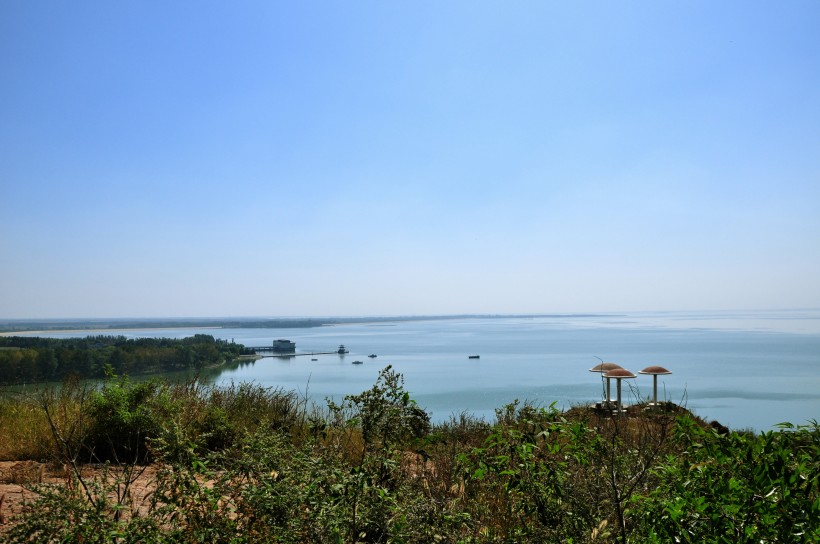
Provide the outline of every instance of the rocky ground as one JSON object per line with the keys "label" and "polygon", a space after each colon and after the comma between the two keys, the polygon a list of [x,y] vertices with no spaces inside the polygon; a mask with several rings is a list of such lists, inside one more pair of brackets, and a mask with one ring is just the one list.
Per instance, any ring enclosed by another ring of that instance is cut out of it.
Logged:
{"label": "rocky ground", "polygon": [[[34,499],[37,494],[35,489],[38,484],[71,485],[70,471],[68,467],[51,465],[30,461],[0,461],[0,533],[12,524],[15,517],[21,513],[26,502]],[[141,470],[129,487],[130,503],[137,509],[147,508],[150,495],[154,487],[156,468],[149,466]],[[82,470],[84,480],[103,479],[106,470],[101,466],[84,466]],[[108,474],[109,481],[115,481],[119,474],[110,470]]]}

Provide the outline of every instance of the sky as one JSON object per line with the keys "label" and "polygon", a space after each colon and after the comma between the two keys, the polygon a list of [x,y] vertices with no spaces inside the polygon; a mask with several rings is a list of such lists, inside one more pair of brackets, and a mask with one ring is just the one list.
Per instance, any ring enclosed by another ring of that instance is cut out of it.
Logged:
{"label": "sky", "polygon": [[813,1],[529,1],[79,2],[4,0],[0,13],[0,318],[411,315],[810,308],[820,308],[820,3]]}

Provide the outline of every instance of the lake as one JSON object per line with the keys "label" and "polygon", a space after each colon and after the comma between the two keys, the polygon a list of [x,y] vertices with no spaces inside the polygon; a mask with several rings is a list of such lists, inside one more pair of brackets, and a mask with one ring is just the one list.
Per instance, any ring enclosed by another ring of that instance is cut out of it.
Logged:
{"label": "lake", "polygon": [[[339,325],[292,329],[243,329],[195,328],[111,331],[129,337],[157,336],[179,338],[202,333],[251,346],[270,345],[273,339],[285,338],[296,342],[297,354],[333,351],[342,343],[351,351],[346,354],[267,358],[221,371],[210,379],[219,384],[248,381],[299,392],[318,402],[361,392],[374,384],[380,370],[389,364],[404,376],[406,389],[438,422],[464,410],[491,421],[495,409],[518,398],[546,406],[555,401],[560,408],[602,400],[601,374],[588,372],[601,359],[617,363],[635,373],[651,364],[665,366],[673,374],[658,377],[659,397],[684,405],[707,420],[716,420],[735,429],[767,430],[783,420],[798,424],[820,418],[820,310],[767,312],[638,313],[589,316],[463,318]],[[624,383],[624,398],[627,403],[652,396],[652,376],[641,375]],[[101,331],[43,332],[48,337],[83,336]]]}

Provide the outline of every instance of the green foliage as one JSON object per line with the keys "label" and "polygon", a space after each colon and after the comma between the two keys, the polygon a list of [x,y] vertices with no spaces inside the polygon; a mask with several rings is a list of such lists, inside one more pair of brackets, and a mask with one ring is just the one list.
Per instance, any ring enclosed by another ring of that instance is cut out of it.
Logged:
{"label": "green foliage", "polygon": [[146,338],[128,339],[123,336],[91,336],[84,338],[59,339],[35,337],[0,337],[0,385],[7,385],[53,381],[60,381],[70,376],[82,378],[103,378],[110,374],[131,375],[178,370],[197,370],[235,359],[246,352],[244,346],[215,339],[209,335],[198,334],[181,340],[162,338]]}
{"label": "green foliage", "polygon": [[375,384],[371,389],[360,394],[347,396],[341,405],[328,401],[331,418],[335,424],[331,437],[335,439],[335,451],[339,453],[341,462],[350,464],[342,479],[332,489],[338,500],[337,508],[345,507],[347,511],[339,537],[348,542],[382,542],[399,538],[407,518],[395,518],[399,494],[409,492],[399,474],[403,451],[402,446],[408,447],[414,442],[424,437],[430,429],[429,415],[415,403],[405,389],[403,377],[388,366],[381,371]]}
{"label": "green foliage", "polygon": [[388,452],[402,442],[410,439],[423,437],[430,429],[430,416],[412,400],[409,393],[405,390],[403,377],[396,373],[389,364],[379,374],[377,381],[371,389],[360,394],[347,396],[341,407],[330,401],[330,407],[337,417],[345,413],[349,418],[345,425],[354,425],[360,428],[364,447],[363,456],[373,451]]}
{"label": "green foliage", "polygon": [[579,535],[574,534],[571,513],[566,507],[565,497],[568,478],[564,436],[566,432],[566,421],[553,404],[548,408],[538,408],[528,405],[520,406],[517,400],[497,411],[498,422],[482,445],[461,456],[469,481],[467,491],[472,503],[480,505],[473,514],[487,529],[487,536],[505,542],[534,542],[571,539]]}
{"label": "green foliage", "polygon": [[656,470],[660,477],[660,485],[637,505],[642,512],[649,541],[656,542],[811,542],[820,542],[820,431],[816,422],[798,428],[786,423],[781,431],[771,431],[757,435],[746,433],[731,433],[723,435],[696,425],[690,420],[684,418],[679,425],[677,439],[683,451],[679,455],[670,456]]}
{"label": "green foliage", "polygon": [[93,392],[90,400],[89,413],[92,422],[85,440],[85,446],[89,460],[144,463],[149,459],[150,449],[150,441],[160,436],[163,422],[174,410],[173,403],[166,388],[157,381],[134,382],[125,377],[106,382],[101,390]]}
{"label": "green foliage", "polygon": [[[431,427],[428,415],[411,400],[400,375],[387,366],[371,389],[310,411],[294,394],[246,383],[219,388],[195,383],[134,382],[113,376],[98,391],[70,383],[60,390],[44,390],[37,399],[52,431],[57,459],[70,468],[70,485],[39,486],[26,510],[1,537],[7,542],[195,542],[350,543],[731,542],[820,542],[820,430],[817,423],[759,434],[744,432],[719,435],[700,421],[675,415],[686,410],[639,411],[618,418],[581,408],[564,412],[515,402],[498,410],[495,425],[462,413]],[[154,462],[150,500],[136,504],[128,490],[148,461]],[[76,459],[114,460],[101,475],[90,477]],[[14,412],[13,404],[0,404],[0,418]]]}

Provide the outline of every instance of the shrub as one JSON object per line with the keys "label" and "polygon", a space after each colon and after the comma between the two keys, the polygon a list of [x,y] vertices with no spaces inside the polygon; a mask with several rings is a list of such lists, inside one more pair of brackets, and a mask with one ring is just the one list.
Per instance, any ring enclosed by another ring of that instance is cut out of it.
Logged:
{"label": "shrub", "polygon": [[168,395],[167,387],[154,380],[136,383],[125,377],[106,382],[101,390],[92,393],[90,407],[91,425],[85,440],[85,445],[90,460],[143,463],[150,459],[150,441],[160,436],[165,421],[173,410],[172,401]]}
{"label": "shrub", "polygon": [[[463,413],[431,428],[427,414],[418,408],[404,389],[402,377],[387,366],[371,389],[307,414],[295,395],[250,384],[222,388],[193,383],[172,386],[157,382],[132,383],[126,379],[109,380],[99,391],[73,384],[37,393],[62,460],[71,470],[67,487],[42,486],[9,534],[8,542],[343,542],[347,543],[512,542],[820,542],[820,430],[817,423],[758,434],[748,432],[719,434],[702,421],[678,416],[680,409],[638,410],[619,416],[578,408],[565,412],[516,402],[499,409],[493,426]],[[128,490],[144,460],[159,460],[151,503],[135,510]],[[81,452],[86,459],[109,458],[129,463],[112,469],[117,478],[88,476],[76,462]],[[0,404],[3,418],[10,414],[14,404]]]}
{"label": "shrub", "polygon": [[740,433],[720,434],[709,428],[704,429],[687,418],[681,418],[676,438],[683,451],[678,455],[670,456],[656,469],[660,477],[658,487],[638,503],[648,542],[820,542],[820,430],[816,422],[800,427],[785,424],[783,429],[760,434]]}
{"label": "shrub", "polygon": [[375,451],[385,455],[401,443],[412,439],[424,437],[430,431],[430,416],[419,407],[404,388],[404,378],[389,365],[380,372],[376,382],[372,388],[357,395],[348,395],[340,406],[329,400],[330,411],[335,413],[337,421],[341,417],[346,426],[354,426],[361,430],[363,445],[362,458]]}

